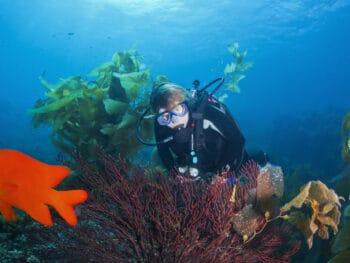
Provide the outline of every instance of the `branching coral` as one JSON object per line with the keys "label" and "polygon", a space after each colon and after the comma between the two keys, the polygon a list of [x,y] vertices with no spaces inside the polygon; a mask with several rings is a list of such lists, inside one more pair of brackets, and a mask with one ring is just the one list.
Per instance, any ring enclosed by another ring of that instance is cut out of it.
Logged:
{"label": "branching coral", "polygon": [[[252,187],[256,186],[257,167],[256,163],[251,163],[242,170],[242,178],[238,178],[236,182],[235,202],[230,201],[233,187],[228,184],[225,177],[217,179],[211,183],[203,181],[197,182],[183,182],[177,179],[178,174],[174,173],[168,178],[159,173],[153,174],[144,174],[144,169],[138,169],[131,171],[124,162],[115,160],[109,156],[103,154],[99,156],[105,168],[103,173],[92,165],[82,161],[78,162],[85,174],[83,180],[87,184],[87,188],[92,189],[88,203],[81,210],[81,223],[78,227],[78,234],[70,237],[71,242],[60,245],[61,249],[66,249],[65,253],[66,257],[84,260],[110,262],[116,260],[120,262],[288,262],[289,258],[299,249],[299,242],[288,242],[291,234],[291,229],[276,222],[270,224],[260,231],[260,235],[256,235],[249,242],[245,242],[241,235],[252,233],[237,232],[244,227],[231,225],[241,217],[246,218],[246,214],[239,212],[252,205],[246,203],[253,200],[254,191]],[[254,227],[260,229],[261,223],[253,213],[252,220],[256,223]]]}
{"label": "branching coral", "polygon": [[[235,180],[230,180],[232,174],[225,172],[211,182],[202,181],[186,182],[177,179],[178,174],[174,173],[166,178],[161,172],[140,167],[130,168],[123,162],[99,152],[99,164],[86,162],[78,157],[78,164],[84,175],[82,179],[90,191],[88,203],[80,207],[80,223],[74,231],[61,230],[60,225],[56,225],[61,240],[50,253],[67,259],[76,260],[113,262],[117,259],[122,262],[289,262],[291,257],[299,250],[300,243],[297,239],[295,224],[305,234],[310,248],[316,232],[323,238],[328,238],[328,228],[332,228],[334,233],[338,230],[340,198],[320,181],[311,181],[302,188],[299,195],[282,207],[259,204],[259,198],[264,198],[264,204],[268,203],[269,195],[272,200],[283,193],[281,168],[269,165],[259,170],[256,164],[252,162],[245,164],[239,174],[235,175]],[[336,258],[342,258],[347,255],[346,232],[340,241],[336,241],[337,247],[333,252],[340,251]],[[53,233],[46,233],[51,240]],[[261,194],[262,189],[266,190],[266,195]],[[95,167],[104,167],[103,171]]]}

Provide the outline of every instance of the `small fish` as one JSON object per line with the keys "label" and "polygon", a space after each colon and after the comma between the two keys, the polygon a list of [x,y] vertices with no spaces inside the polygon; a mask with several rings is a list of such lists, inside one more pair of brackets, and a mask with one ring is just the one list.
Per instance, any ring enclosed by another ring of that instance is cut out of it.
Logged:
{"label": "small fish", "polygon": [[70,170],[64,166],[58,165],[49,165],[39,161],[19,151],[7,149],[1,149],[0,153],[0,212],[7,221],[16,220],[16,216],[13,207],[23,210],[35,220],[44,225],[52,226],[53,224],[49,208],[48,206],[53,207],[67,223],[73,226],[77,225],[77,217],[73,207],[75,205],[84,202],[88,196],[86,191],[82,190],[75,190],[59,191],[54,189],[64,178],[70,174]]}

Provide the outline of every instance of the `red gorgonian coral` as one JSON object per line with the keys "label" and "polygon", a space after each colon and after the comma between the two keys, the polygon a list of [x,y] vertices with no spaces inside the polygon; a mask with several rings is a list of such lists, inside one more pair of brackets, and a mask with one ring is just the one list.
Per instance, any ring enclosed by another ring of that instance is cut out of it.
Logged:
{"label": "red gorgonian coral", "polygon": [[118,161],[101,153],[99,170],[96,165],[89,165],[85,162],[78,162],[84,174],[83,180],[90,191],[88,203],[81,207],[80,223],[76,230],[77,234],[65,252],[66,257],[85,261],[112,262],[288,262],[290,256],[296,253],[299,248],[299,242],[289,242],[290,238],[291,226],[276,221],[263,228],[264,217],[257,213],[254,219],[256,231],[262,230],[248,241],[243,238],[243,234],[236,230],[241,224],[237,224],[235,229],[233,222],[242,216],[242,211],[248,206],[254,206],[256,179],[259,171],[256,163],[252,162],[247,163],[232,185],[228,184],[227,173],[213,181],[185,182],[177,179],[177,174],[167,177],[160,172],[150,173],[139,167],[132,170],[122,161]]}

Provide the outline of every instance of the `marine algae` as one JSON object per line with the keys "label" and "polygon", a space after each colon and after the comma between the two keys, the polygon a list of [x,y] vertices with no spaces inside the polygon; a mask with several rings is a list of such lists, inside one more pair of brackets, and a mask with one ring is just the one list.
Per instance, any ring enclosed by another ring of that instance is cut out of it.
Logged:
{"label": "marine algae", "polygon": [[341,204],[340,203],[341,198],[332,189],[328,189],[328,187],[320,181],[311,181],[302,187],[300,193],[293,199],[282,207],[281,210],[284,213],[290,211],[292,207],[300,209],[304,205],[308,206],[311,210],[311,216],[310,216],[301,210],[291,212],[286,219],[297,226],[302,231],[306,238],[309,249],[313,246],[313,238],[316,233],[323,239],[329,239],[328,226],[332,229],[335,235],[338,231],[338,226],[341,214],[340,211]]}
{"label": "marine algae", "polygon": [[253,66],[253,62],[244,62],[245,58],[247,55],[247,51],[241,52],[239,50],[239,46],[238,42],[233,44],[229,44],[227,48],[229,52],[233,57],[235,61],[228,64],[227,64],[224,70],[224,73],[226,81],[227,81],[225,89],[226,90],[237,93],[240,93],[239,83],[242,80],[246,77],[243,73],[245,71],[249,69]]}
{"label": "marine algae", "polygon": [[342,145],[342,156],[345,161],[350,162],[350,112],[348,112],[344,117],[342,123],[341,131]]}
{"label": "marine algae", "polygon": [[[41,76],[40,81],[46,92],[46,98],[38,100],[30,111],[32,115],[32,124],[36,127],[40,125],[47,125],[52,127],[51,139],[54,145],[61,151],[72,157],[77,152],[88,160],[96,160],[95,147],[102,147],[109,154],[126,158],[136,157],[138,152],[143,146],[136,140],[135,129],[130,129],[131,126],[136,126],[136,122],[148,105],[148,101],[143,98],[149,97],[151,82],[149,69],[141,70],[141,62],[142,58],[134,49],[124,52],[117,52],[112,57],[112,61],[104,63],[90,72],[87,77],[94,77],[94,81],[88,81],[80,76],[75,76],[64,79],[55,84],[50,84]],[[143,132],[145,137],[151,137],[152,126],[146,123]],[[74,164],[66,163],[73,169]]]}
{"label": "marine algae", "polygon": [[316,232],[321,239],[329,239],[329,227],[335,235],[337,233],[341,215],[340,210],[342,197],[339,197],[334,190],[328,188],[325,184],[320,181],[310,181],[302,187],[299,193],[293,199],[282,206],[279,205],[284,191],[283,180],[283,174],[280,167],[268,164],[261,168],[258,175],[255,196],[255,202],[247,204],[242,210],[237,213],[235,220],[232,224],[235,231],[241,235],[245,242],[249,242],[253,240],[255,236],[263,232],[266,226],[277,219],[283,219],[296,226],[305,236],[309,249],[312,249],[314,236]]}
{"label": "marine algae", "polygon": [[339,232],[335,238],[334,242],[332,246],[331,251],[336,255],[329,261],[327,262],[332,263],[337,263],[346,262],[349,260],[350,254],[350,205],[349,205],[345,208],[342,221],[342,226],[339,231]]}

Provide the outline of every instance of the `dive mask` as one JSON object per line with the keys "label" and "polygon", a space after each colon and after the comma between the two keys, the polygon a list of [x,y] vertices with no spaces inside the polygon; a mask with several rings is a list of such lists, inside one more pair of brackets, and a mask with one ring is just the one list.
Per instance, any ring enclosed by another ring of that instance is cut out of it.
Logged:
{"label": "dive mask", "polygon": [[170,110],[168,111],[163,110],[165,111],[160,110],[160,112],[158,113],[156,118],[158,123],[163,126],[167,126],[171,123],[175,123],[175,124],[181,120],[181,118],[185,116],[189,111],[187,104],[184,102],[178,104]]}

